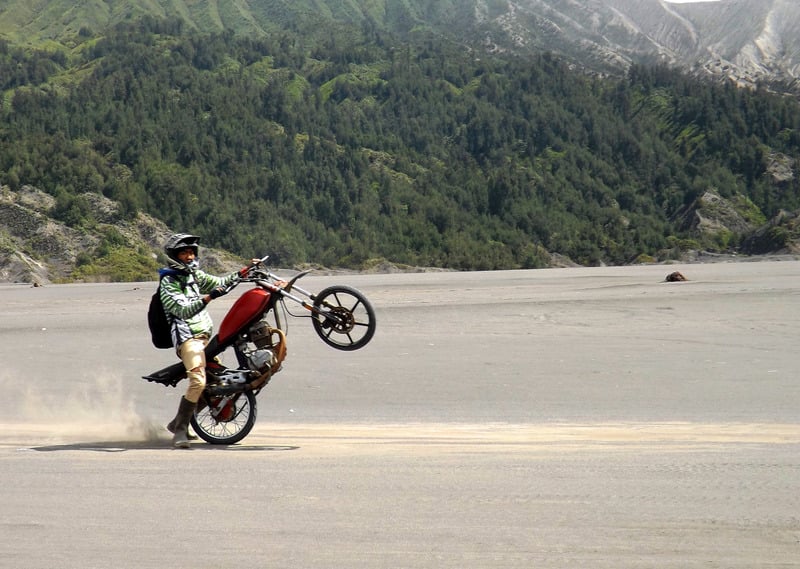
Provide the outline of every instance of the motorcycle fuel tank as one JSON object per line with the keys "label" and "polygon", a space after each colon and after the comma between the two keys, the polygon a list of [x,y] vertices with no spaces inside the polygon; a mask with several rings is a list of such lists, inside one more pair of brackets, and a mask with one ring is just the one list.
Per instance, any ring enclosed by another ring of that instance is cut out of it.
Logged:
{"label": "motorcycle fuel tank", "polygon": [[250,323],[261,315],[267,307],[271,296],[271,292],[258,288],[254,288],[241,295],[235,302],[224,318],[220,326],[218,336],[220,342],[224,343],[239,332],[242,328]]}

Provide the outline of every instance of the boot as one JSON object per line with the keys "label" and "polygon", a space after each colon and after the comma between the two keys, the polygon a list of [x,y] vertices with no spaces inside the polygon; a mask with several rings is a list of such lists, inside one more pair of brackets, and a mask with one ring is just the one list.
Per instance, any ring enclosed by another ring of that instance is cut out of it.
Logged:
{"label": "boot", "polygon": [[[173,441],[173,446],[177,448],[189,448],[189,442],[187,430],[190,421],[196,407],[196,403],[191,402],[182,396],[176,416],[167,428],[174,432]],[[174,428],[169,429],[170,425]]]}
{"label": "boot", "polygon": [[[201,396],[201,399],[197,402],[196,407],[196,414],[203,410],[206,406],[205,400]],[[175,426],[178,418],[177,416],[171,421],[166,426],[168,431],[174,434],[175,432]],[[187,429],[187,439],[191,441],[193,440],[197,440],[199,437]],[[190,418],[191,421],[191,415]]]}
{"label": "boot", "polygon": [[[177,416],[171,421],[166,426],[167,430],[171,433],[175,434],[175,426],[178,418]],[[187,428],[187,432],[186,437],[190,441],[198,439],[198,436],[193,433]]]}
{"label": "boot", "polygon": [[[175,434],[175,424],[178,417],[176,417],[166,425],[167,430],[171,433]],[[191,441],[193,440],[197,440],[199,437],[187,429],[187,433],[186,435],[187,439]]]}

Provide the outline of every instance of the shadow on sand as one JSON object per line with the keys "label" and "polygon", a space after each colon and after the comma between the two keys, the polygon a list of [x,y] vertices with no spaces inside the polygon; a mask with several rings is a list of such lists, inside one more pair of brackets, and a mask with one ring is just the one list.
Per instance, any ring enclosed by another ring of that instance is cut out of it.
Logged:
{"label": "shadow on sand", "polygon": [[133,441],[109,441],[87,442],[30,447],[30,450],[41,452],[72,451],[119,452],[142,450],[170,450],[233,451],[241,452],[266,451],[290,451],[299,449],[299,446],[277,445],[245,445],[241,444],[229,445],[212,445],[201,442],[193,442],[189,449],[174,449],[170,440]]}

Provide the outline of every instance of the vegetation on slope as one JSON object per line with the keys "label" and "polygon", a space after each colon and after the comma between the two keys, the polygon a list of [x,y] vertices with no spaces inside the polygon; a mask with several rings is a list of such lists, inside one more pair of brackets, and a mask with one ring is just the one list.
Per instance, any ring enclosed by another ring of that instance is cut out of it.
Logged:
{"label": "vegetation on slope", "polygon": [[445,41],[429,38],[402,43],[371,25],[269,33],[262,39],[193,33],[182,20],[145,18],[99,38],[83,29],[72,51],[21,49],[0,41],[0,182],[15,190],[29,183],[55,196],[54,216],[72,227],[91,226],[90,211],[80,200],[87,191],[118,200],[123,219],[146,211],[174,228],[203,234],[206,243],[250,257],[270,253],[278,264],[309,262],[354,268],[377,256],[404,264],[469,269],[542,267],[555,252],[582,264],[618,264],[678,254],[680,246],[736,247],[744,235],[706,240],[681,222],[679,214],[709,191],[757,211],[753,219],[800,207],[800,183],[794,175],[775,176],[775,163],[795,164],[800,154],[800,106],[792,99],[699,82],[664,68],[635,67],[624,80],[591,79],[575,73],[549,54],[527,59],[477,56]]}

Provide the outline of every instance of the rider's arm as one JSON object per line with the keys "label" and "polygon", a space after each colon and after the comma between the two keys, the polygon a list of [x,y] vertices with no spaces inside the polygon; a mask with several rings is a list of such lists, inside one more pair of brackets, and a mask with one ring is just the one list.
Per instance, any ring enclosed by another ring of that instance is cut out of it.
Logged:
{"label": "rider's arm", "polygon": [[207,303],[202,296],[191,297],[187,295],[183,284],[176,278],[167,276],[161,279],[159,292],[165,311],[182,320],[187,320],[202,311]]}
{"label": "rider's arm", "polygon": [[199,270],[195,272],[195,278],[201,293],[207,296],[215,289],[221,287],[227,287],[239,280],[239,276],[237,272],[232,273],[222,277],[214,276]]}
{"label": "rider's arm", "polygon": [[199,290],[203,295],[204,304],[208,304],[212,299],[219,295],[214,296],[212,293],[215,289],[224,289],[234,283],[242,279],[238,271],[222,277],[211,275],[199,270],[194,274]]}

